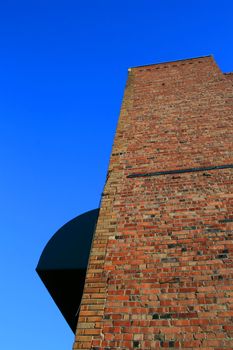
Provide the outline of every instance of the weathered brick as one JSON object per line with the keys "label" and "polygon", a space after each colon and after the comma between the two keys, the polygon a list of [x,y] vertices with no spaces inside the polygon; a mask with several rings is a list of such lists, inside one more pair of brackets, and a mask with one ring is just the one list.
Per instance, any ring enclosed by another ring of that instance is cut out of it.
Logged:
{"label": "weathered brick", "polygon": [[223,74],[210,56],[200,58],[134,68],[130,69],[102,199],[100,212],[92,247],[81,306],[74,349],[108,350],[113,349],[149,349],[172,348],[216,350],[233,348],[233,330],[232,326],[233,308],[233,156],[233,74]]}

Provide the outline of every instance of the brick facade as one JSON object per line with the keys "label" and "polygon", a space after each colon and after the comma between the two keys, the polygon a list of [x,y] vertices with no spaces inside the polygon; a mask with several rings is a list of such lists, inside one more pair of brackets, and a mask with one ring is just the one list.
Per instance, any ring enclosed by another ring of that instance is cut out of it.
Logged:
{"label": "brick facade", "polygon": [[233,75],[222,73],[211,56],[128,69],[129,74],[113,148],[97,226],[91,251],[77,328],[76,337],[73,349],[99,350],[122,349],[158,349],[163,348],[216,350],[233,348],[233,158]]}

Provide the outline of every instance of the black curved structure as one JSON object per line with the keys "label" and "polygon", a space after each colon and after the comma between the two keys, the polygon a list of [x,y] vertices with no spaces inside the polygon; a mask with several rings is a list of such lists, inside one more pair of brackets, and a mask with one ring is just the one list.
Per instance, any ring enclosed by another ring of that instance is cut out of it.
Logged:
{"label": "black curved structure", "polygon": [[47,289],[72,330],[75,334],[79,307],[83,290],[86,272],[92,239],[95,229],[99,213],[99,209],[95,209],[78,216],[64,225],[54,234],[45,247],[39,260],[36,270]]}

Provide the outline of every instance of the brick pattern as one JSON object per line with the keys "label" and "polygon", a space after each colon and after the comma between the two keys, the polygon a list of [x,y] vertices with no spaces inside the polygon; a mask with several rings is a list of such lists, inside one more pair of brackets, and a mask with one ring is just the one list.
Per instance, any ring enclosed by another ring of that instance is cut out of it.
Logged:
{"label": "brick pattern", "polygon": [[222,73],[211,56],[200,58],[134,68],[130,70],[113,148],[96,231],[91,252],[74,345],[73,349],[97,350],[124,349],[158,349],[163,348],[216,350],[233,349],[233,169],[226,169],[148,177],[128,178],[129,174],[221,165],[233,163],[233,102],[232,75]]}

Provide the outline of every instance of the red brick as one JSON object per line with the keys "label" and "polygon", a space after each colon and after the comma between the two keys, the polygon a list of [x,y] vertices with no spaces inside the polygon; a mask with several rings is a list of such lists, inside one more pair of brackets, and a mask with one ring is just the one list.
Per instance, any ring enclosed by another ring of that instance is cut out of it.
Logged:
{"label": "red brick", "polygon": [[176,348],[209,350],[232,349],[233,285],[233,171],[231,167],[226,168],[142,177],[127,177],[128,175],[207,167],[226,166],[233,163],[233,75],[222,73],[211,56],[134,68],[130,70],[111,157],[98,221],[92,247],[80,312],[74,349],[134,349],[138,347],[145,350],[172,347]]}

